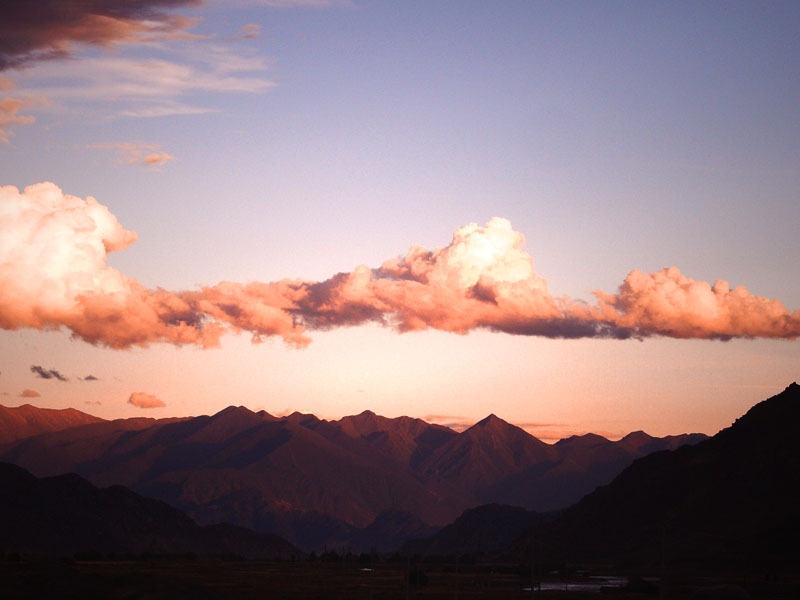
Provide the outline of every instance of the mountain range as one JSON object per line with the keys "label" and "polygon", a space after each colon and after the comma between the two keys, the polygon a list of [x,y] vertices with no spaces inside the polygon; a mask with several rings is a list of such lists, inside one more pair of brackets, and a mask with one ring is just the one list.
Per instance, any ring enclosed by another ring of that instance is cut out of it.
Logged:
{"label": "mountain range", "polygon": [[638,458],[652,452],[698,442],[707,436],[696,434],[655,438],[638,431],[615,442],[596,435],[573,436],[550,446],[492,414],[461,433],[409,417],[385,418],[368,411],[332,422],[308,414],[295,413],[283,418],[232,406],[212,416],[160,420],[139,418],[105,421],[71,410],[60,423],[52,411],[37,421],[35,408],[2,409],[1,416],[25,409],[28,426],[25,439],[6,438],[0,449],[0,460],[15,463],[42,477],[75,472],[98,486],[123,485],[144,496],[160,499],[182,510],[201,524],[227,523],[281,535],[303,549],[393,550],[409,539],[425,537],[469,509],[486,503],[502,503],[542,511],[564,508],[611,479]]}

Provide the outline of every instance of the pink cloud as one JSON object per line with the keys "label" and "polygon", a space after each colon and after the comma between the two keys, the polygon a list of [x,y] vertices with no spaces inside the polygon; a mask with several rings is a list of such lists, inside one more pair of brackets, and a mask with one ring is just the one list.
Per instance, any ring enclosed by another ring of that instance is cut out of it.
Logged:
{"label": "pink cloud", "polygon": [[127,402],[132,405],[143,409],[165,407],[165,403],[156,397],[154,395],[142,392],[132,392]]}
{"label": "pink cloud", "polygon": [[261,34],[262,25],[251,23],[243,26],[238,31],[230,40],[233,41],[253,39],[257,39]]}
{"label": "pink cloud", "polygon": [[37,398],[41,396],[37,391],[30,389],[25,389],[20,393],[20,397],[25,398]]}
{"label": "pink cloud", "polygon": [[112,143],[92,144],[85,147],[90,148],[116,151],[119,156],[119,160],[120,164],[137,165],[135,164],[151,167],[158,167],[163,165],[176,157],[159,150],[158,144],[149,144],[126,142],[118,142]]}
{"label": "pink cloud", "polygon": [[405,256],[388,260],[374,270],[363,265],[320,282],[287,279],[265,283],[225,282],[191,291],[150,290],[106,264],[107,253],[122,250],[136,240],[135,232],[125,230],[110,211],[93,198],[82,199],[67,195],[50,182],[27,187],[23,193],[11,186],[0,188],[0,256],[5,257],[0,265],[0,328],[65,328],[90,343],[119,348],[163,342],[214,347],[226,331],[250,333],[255,344],[275,335],[296,348],[308,345],[310,331],[375,322],[403,333],[430,328],[463,334],[479,328],[516,334],[567,338],[590,337],[639,338],[656,335],[683,338],[769,337],[794,339],[800,335],[800,311],[789,312],[779,301],[751,295],[746,289],[718,281],[713,286],[687,278],[674,267],[650,275],[632,270],[615,295],[597,292],[595,305],[551,295],[544,279],[535,272],[533,259],[525,250],[524,237],[505,219],[493,218],[484,227],[472,223],[456,230],[450,245],[433,250],[412,246]]}
{"label": "pink cloud", "polygon": [[796,338],[800,333],[800,311],[789,312],[780,301],[751,295],[743,285],[731,289],[727,281],[717,281],[713,285],[686,277],[674,266],[649,275],[635,269],[629,273],[616,295],[594,292],[599,301],[599,309],[593,313],[617,327],[630,329],[641,335],[659,335],[680,338],[706,338],[759,337]]}
{"label": "pink cloud", "polygon": [[[35,116],[27,115],[18,114],[21,110],[48,103],[47,99],[39,97],[20,99],[5,97],[0,100],[0,142],[5,143],[9,143],[9,137],[14,134],[8,128],[31,124],[35,121]],[[0,78],[0,84],[11,81],[7,79]],[[14,87],[12,83],[9,87]],[[4,89],[1,84],[0,89]]]}

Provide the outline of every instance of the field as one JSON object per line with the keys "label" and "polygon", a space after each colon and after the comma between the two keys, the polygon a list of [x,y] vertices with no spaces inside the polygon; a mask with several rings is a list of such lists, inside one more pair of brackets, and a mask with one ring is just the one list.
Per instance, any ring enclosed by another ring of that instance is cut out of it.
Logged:
{"label": "field", "polygon": [[[258,561],[190,559],[189,558],[145,560],[113,560],[29,559],[6,561],[0,564],[0,586],[4,598],[72,598],[149,599],[274,598],[299,599],[324,598],[350,600],[422,598],[429,599],[559,598],[563,600],[610,596],[614,598],[705,598],[713,596],[693,595],[702,589],[722,585],[733,586],[723,598],[794,598],[800,584],[798,578],[719,578],[704,580],[696,578],[673,578],[662,597],[655,589],[636,593],[604,588],[603,593],[574,591],[579,581],[563,582],[556,575],[544,580],[551,587],[565,588],[530,592],[530,575],[516,567],[461,565],[440,563],[412,565],[402,562],[340,561],[262,562]],[[734,595],[746,590],[746,596]]]}

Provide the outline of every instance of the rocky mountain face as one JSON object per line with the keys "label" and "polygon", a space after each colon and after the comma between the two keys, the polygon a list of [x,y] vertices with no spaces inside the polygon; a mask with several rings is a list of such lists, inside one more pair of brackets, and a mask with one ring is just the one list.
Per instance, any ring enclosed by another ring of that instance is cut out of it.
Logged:
{"label": "rocky mountain face", "polygon": [[650,451],[698,441],[702,435],[656,439],[639,432],[616,443],[594,435],[576,436],[550,446],[493,414],[461,433],[409,417],[385,418],[368,411],[336,421],[321,420],[312,415],[296,413],[283,418],[232,406],[212,416],[167,420],[129,419],[91,423],[18,440],[0,452],[0,460],[14,462],[40,477],[75,472],[99,486],[124,485],[145,496],[161,499],[183,510],[202,524],[226,522],[261,531],[278,533],[304,549],[338,548],[362,551],[424,535],[458,517],[466,509],[493,502],[543,511],[566,507],[601,484],[607,483],[632,461]]}

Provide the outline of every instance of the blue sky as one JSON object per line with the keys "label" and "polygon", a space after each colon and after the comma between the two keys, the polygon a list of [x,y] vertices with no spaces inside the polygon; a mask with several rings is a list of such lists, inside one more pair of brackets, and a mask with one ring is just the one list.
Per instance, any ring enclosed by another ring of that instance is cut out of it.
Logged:
{"label": "blue sky", "polygon": [[[35,123],[8,125],[8,143],[0,145],[0,184],[19,187],[51,180],[67,194],[97,197],[139,241],[109,258],[109,264],[148,287],[183,290],[224,281],[322,280],[361,264],[376,267],[416,246],[446,247],[456,227],[502,215],[523,235],[537,271],[555,295],[591,301],[593,289],[613,293],[633,268],[649,273],[674,265],[694,280],[744,285],[752,294],[780,300],[790,311],[800,307],[798,219],[800,179],[800,11],[796,3],[671,3],[441,2],[263,3],[243,2],[186,6],[170,12],[199,19],[178,38],[94,45],[74,41],[69,58],[33,61],[0,73],[15,84],[0,94],[29,101],[18,113],[35,117]],[[475,421],[492,411],[508,420],[620,434],[638,426],[660,434],[694,429],[713,433],[756,401],[797,379],[798,344],[790,340],[557,340],[476,331],[465,336],[433,331],[398,334],[368,325],[315,333],[307,349],[288,349],[277,339],[253,347],[246,336],[224,336],[221,349],[205,351],[161,345],[122,351],[93,347],[62,332],[0,331],[3,404],[20,403],[23,387],[41,392],[41,406],[73,406],[104,416],[140,414],[124,402],[133,391],[153,393],[168,405],[152,415],[209,413],[237,403],[269,410],[301,409],[332,417],[369,408],[383,414],[444,415]],[[37,381],[29,364],[99,375],[100,383]],[[134,161],[161,151],[175,158],[151,167]]]}

